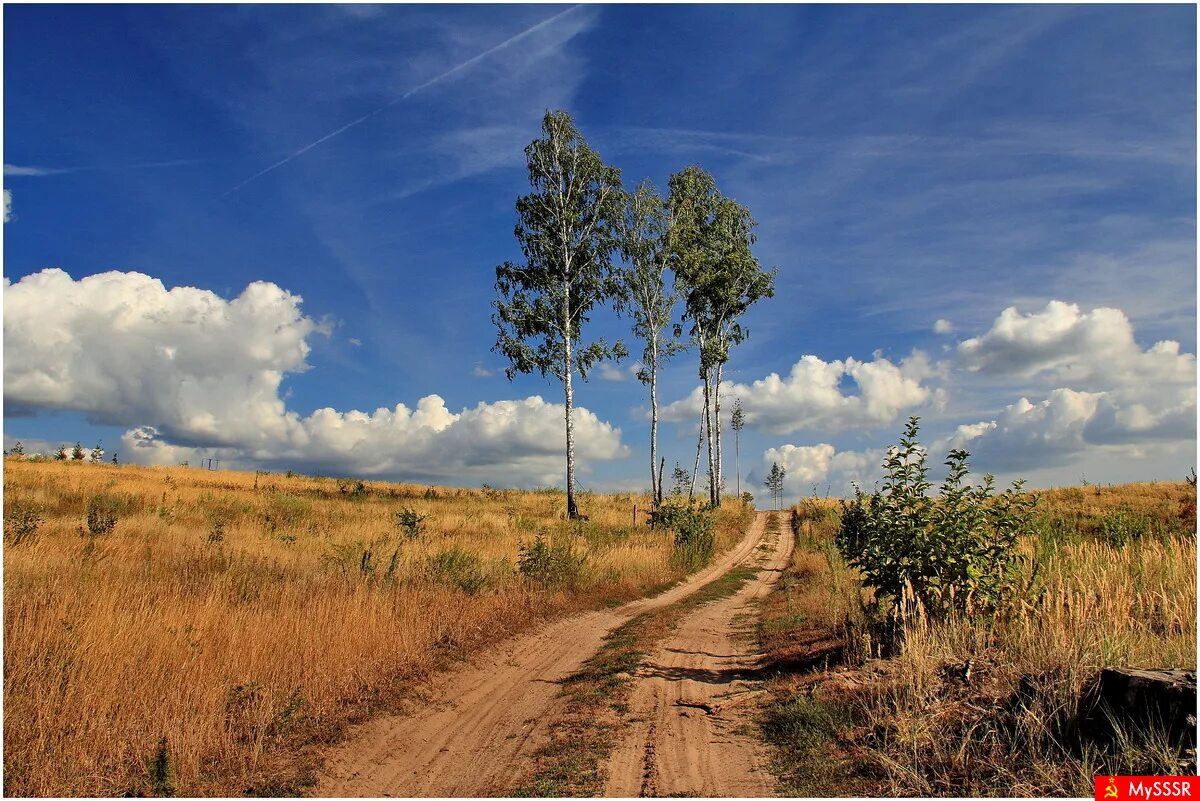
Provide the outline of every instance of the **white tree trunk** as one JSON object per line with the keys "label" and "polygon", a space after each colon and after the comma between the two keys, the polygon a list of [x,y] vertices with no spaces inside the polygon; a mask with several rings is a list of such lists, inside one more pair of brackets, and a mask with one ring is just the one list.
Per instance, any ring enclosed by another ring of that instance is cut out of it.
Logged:
{"label": "white tree trunk", "polygon": [[714,508],[717,504],[716,475],[714,436],[714,428],[712,418],[712,405],[711,401],[712,391],[711,370],[705,369],[703,373],[704,408],[705,426],[707,442],[707,457],[710,504]]}
{"label": "white tree trunk", "polygon": [[694,491],[697,479],[700,457],[706,429],[705,422],[702,417],[698,432],[697,448],[694,467],[691,476],[689,491],[689,504],[694,496]]}
{"label": "white tree trunk", "polygon": [[652,410],[650,441],[650,465],[652,494],[655,504],[661,503],[662,498],[661,477],[656,473],[657,463],[657,430],[658,414],[656,388],[657,370],[657,335],[651,341],[650,388],[650,398]]}
{"label": "white tree trunk", "polygon": [[720,388],[724,365],[718,364],[716,370],[716,376],[713,388],[714,401],[715,441],[715,458],[716,480],[715,506],[719,507],[724,488],[722,452],[722,432],[723,426],[720,414]]}
{"label": "white tree trunk", "polygon": [[566,370],[564,382],[565,394],[566,461],[567,514],[569,519],[573,519],[579,516],[575,497],[575,471],[573,425],[572,415],[573,405],[572,363],[571,346],[568,341],[565,362]]}

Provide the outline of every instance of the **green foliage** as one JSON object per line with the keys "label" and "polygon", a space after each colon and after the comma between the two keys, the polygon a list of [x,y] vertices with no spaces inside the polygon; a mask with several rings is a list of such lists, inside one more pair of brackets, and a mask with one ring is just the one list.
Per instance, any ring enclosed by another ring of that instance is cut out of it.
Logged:
{"label": "green foliage", "polygon": [[[619,169],[606,165],[588,145],[566,111],[547,112],[541,125],[545,137],[533,140],[525,150],[532,193],[517,199],[516,207],[519,219],[515,232],[525,258],[524,265],[507,262],[496,269],[496,287],[499,297],[494,304],[498,338],[494,350],[509,360],[508,374],[538,372],[565,380],[569,369],[584,375],[599,360],[614,353],[602,340],[588,345],[579,344],[583,325],[594,305],[616,295],[618,288],[610,257],[619,244],[618,227],[623,208]],[[565,364],[567,350],[574,350],[574,364]]]}
{"label": "green foliage", "polygon": [[176,792],[174,770],[170,758],[167,739],[164,735],[159,741],[153,753],[147,761],[147,770],[155,796],[162,797],[172,797]]}
{"label": "green foliage", "polygon": [[18,457],[22,457],[25,453],[23,445],[21,441],[16,441],[7,453],[10,455]]}
{"label": "green foliage", "polygon": [[408,540],[417,540],[421,535],[424,521],[428,518],[428,514],[422,515],[408,507],[403,507],[400,511],[394,512],[393,517],[396,524],[400,529],[404,538]]}
{"label": "green foliage", "polygon": [[754,508],[754,496],[748,491],[744,491],[741,496],[741,499],[744,505],[750,508]]}
{"label": "green foliage", "polygon": [[696,504],[673,497],[650,512],[651,527],[663,527],[674,531],[674,543],[673,560],[689,572],[704,566],[710,561],[715,549],[714,527],[715,522],[711,511]]}
{"label": "green foliage", "polygon": [[672,484],[671,495],[675,497],[681,497],[685,488],[689,485],[691,477],[690,472],[683,467],[678,463],[676,463],[672,472]]}
{"label": "green foliage", "polygon": [[90,461],[93,463],[99,463],[103,457],[103,450],[101,442],[97,442],[97,443],[90,452]]}
{"label": "green foliage", "polygon": [[1154,533],[1155,529],[1155,521],[1148,516],[1136,513],[1130,510],[1127,506],[1123,506],[1106,514],[1100,519],[1099,538],[1108,544],[1119,547]]}
{"label": "green foliage", "polygon": [[10,500],[7,505],[4,516],[4,538],[9,544],[14,546],[33,539],[42,521],[41,512],[37,507],[20,501]]}
{"label": "green foliage", "polygon": [[[857,487],[854,501],[842,504],[842,519],[836,543],[848,561],[862,572],[865,583],[893,601],[895,611],[902,615],[921,609],[933,616],[986,614],[1000,609],[1015,590],[1020,558],[1017,552],[1018,536],[1029,528],[1033,499],[1020,492],[1020,480],[1002,494],[994,494],[992,476],[986,475],[981,485],[968,485],[968,452],[952,449],[945,463],[950,470],[935,499],[929,495],[932,485],[927,479],[926,454],[917,441],[918,418],[912,417],[897,448],[892,448],[884,464],[886,475],[882,490],[867,496]],[[916,604],[913,610],[905,602],[910,593]]]}
{"label": "green foliage", "polygon": [[80,442],[77,442],[71,452],[71,459],[74,461],[83,461],[85,457],[85,453]]}
{"label": "green foliage", "polygon": [[764,484],[771,493],[772,497],[772,501],[776,509],[779,509],[782,503],[782,496],[784,489],[784,480],[786,476],[786,470],[774,461],[770,470]]}
{"label": "green foliage", "polygon": [[58,449],[55,453],[54,458],[57,461],[63,461],[67,460],[67,454],[65,445],[60,445]]}
{"label": "green foliage", "polygon": [[455,546],[430,556],[425,560],[424,571],[430,583],[452,586],[468,594],[474,594],[486,587],[487,581],[482,560],[478,555]]}
{"label": "green foliage", "polygon": [[102,494],[98,494],[89,499],[86,519],[88,531],[91,535],[97,536],[110,534],[114,530],[119,518],[118,512],[119,504],[115,498]]}
{"label": "green foliage", "polygon": [[523,577],[545,588],[573,588],[577,586],[583,574],[583,567],[586,561],[586,554],[576,554],[568,542],[549,544],[540,533],[532,543],[519,545],[518,569]]}

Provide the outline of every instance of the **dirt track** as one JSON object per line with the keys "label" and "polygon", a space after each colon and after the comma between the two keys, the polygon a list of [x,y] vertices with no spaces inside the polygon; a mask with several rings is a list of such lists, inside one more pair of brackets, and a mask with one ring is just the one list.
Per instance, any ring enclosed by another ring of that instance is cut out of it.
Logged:
{"label": "dirt track", "polygon": [[768,754],[750,730],[752,701],[757,693],[756,673],[762,666],[756,643],[757,600],[769,592],[786,566],[792,547],[792,533],[787,525],[779,532],[769,532],[757,563],[758,573],[734,595],[700,607],[690,614],[639,670],[630,703],[634,725],[628,728],[609,761],[605,795],[619,797],[684,795],[705,796],[762,797],[776,794],[775,781],[767,769]]}
{"label": "dirt track", "polygon": [[[756,548],[763,536],[766,514],[759,513],[744,538],[712,566],[659,595],[635,601],[613,610],[592,612],[564,619],[489,651],[441,678],[431,700],[409,715],[381,717],[362,725],[351,737],[328,755],[325,771],[313,793],[320,796],[478,796],[511,794],[529,755],[546,739],[546,732],[555,715],[560,681],[574,672],[599,649],[607,633],[636,615],[673,604],[741,563],[762,557]],[[690,629],[696,617],[709,618],[709,608],[701,607],[680,629]],[[735,597],[742,600],[761,583],[754,581]],[[761,795],[766,793],[737,791],[734,795]],[[712,605],[712,609],[727,607],[727,601]]]}

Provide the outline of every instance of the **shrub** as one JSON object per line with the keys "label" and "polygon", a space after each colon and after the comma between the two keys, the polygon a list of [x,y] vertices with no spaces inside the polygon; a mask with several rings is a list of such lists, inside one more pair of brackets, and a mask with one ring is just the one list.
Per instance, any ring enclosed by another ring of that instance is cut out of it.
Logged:
{"label": "shrub", "polygon": [[85,457],[85,453],[80,442],[77,442],[71,452],[71,459],[74,461],[82,461]]}
{"label": "shrub", "polygon": [[113,531],[118,520],[117,503],[115,499],[104,495],[94,495],[88,502],[86,519],[88,531],[93,535],[106,535]]}
{"label": "shrub", "polygon": [[[884,464],[886,475],[882,490],[867,496],[857,487],[854,501],[844,503],[837,545],[848,561],[862,572],[865,583],[893,601],[893,612],[903,617],[913,610],[941,618],[951,613],[973,615],[999,610],[1015,587],[1019,567],[1018,536],[1030,526],[1030,512],[1035,500],[1020,494],[1021,481],[999,495],[994,494],[992,475],[986,475],[981,485],[967,485],[969,453],[962,449],[951,450],[945,463],[950,470],[935,499],[928,494],[933,485],[927,480],[926,453],[917,442],[918,418],[912,417],[897,448],[893,448]],[[913,609],[904,601],[911,594]]]}
{"label": "shrub", "polygon": [[4,517],[4,538],[12,545],[18,545],[34,537],[42,521],[40,511],[35,507],[11,501]]}
{"label": "shrub", "polygon": [[675,531],[673,557],[675,563],[690,572],[706,565],[711,558],[715,548],[714,530],[714,520],[710,512],[701,506],[674,497],[651,511],[650,520],[652,527],[662,526]]}
{"label": "shrub", "polygon": [[518,570],[525,578],[546,588],[564,587],[573,588],[579,583],[587,555],[576,555],[569,543],[548,544],[540,533],[532,543],[519,545]]}
{"label": "shrub", "polygon": [[479,556],[456,546],[428,557],[425,562],[425,574],[432,583],[450,585],[468,594],[475,594],[486,586],[487,580],[483,570],[483,563]]}
{"label": "shrub", "polygon": [[422,531],[424,521],[430,516],[428,514],[422,515],[410,508],[405,507],[399,511],[394,513],[393,517],[396,524],[400,529],[405,539],[411,540],[415,540],[419,538]]}

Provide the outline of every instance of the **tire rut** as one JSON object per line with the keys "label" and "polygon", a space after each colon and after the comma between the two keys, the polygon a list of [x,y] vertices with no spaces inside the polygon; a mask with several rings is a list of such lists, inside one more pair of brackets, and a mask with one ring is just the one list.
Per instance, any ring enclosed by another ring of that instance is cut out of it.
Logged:
{"label": "tire rut", "polygon": [[437,677],[426,703],[406,714],[381,716],[359,726],[351,737],[330,751],[312,794],[325,797],[392,796],[509,796],[520,779],[523,765],[546,737],[546,730],[555,717],[560,682],[576,671],[600,648],[607,633],[638,614],[665,607],[689,595],[753,556],[763,531],[763,516],[759,513],[741,541],[713,565],[654,597],[636,600],[614,610],[589,612],[555,621],[530,634],[515,638],[485,651],[466,664]]}
{"label": "tire rut", "polygon": [[616,797],[680,795],[752,797],[774,796],[779,789],[768,767],[770,756],[753,731],[753,703],[761,692],[757,676],[763,665],[754,637],[758,601],[772,589],[788,561],[793,545],[791,528],[781,525],[769,551],[760,555],[756,577],[731,596],[695,609],[639,668],[630,702],[629,725],[608,762],[605,796]]}

